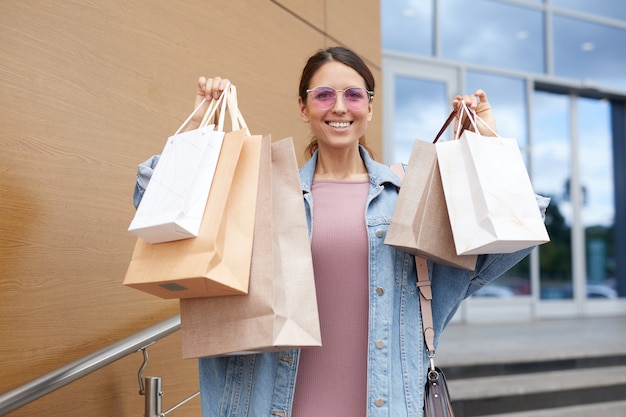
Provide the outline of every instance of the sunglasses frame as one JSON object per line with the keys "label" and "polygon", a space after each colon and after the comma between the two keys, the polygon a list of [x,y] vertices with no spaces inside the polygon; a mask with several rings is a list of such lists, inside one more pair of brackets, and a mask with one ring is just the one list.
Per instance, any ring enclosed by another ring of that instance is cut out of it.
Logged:
{"label": "sunglasses frame", "polygon": [[318,86],[311,89],[307,89],[306,92],[308,94],[312,92],[318,91],[321,89],[326,89],[331,90],[335,92],[334,99],[332,102],[332,104],[325,108],[320,107],[316,104],[315,100],[312,100],[313,104],[317,109],[322,111],[327,110],[335,106],[337,99],[338,93],[342,93],[343,98],[345,106],[352,111],[360,111],[365,108],[356,109],[352,108],[350,104],[346,100],[345,96],[345,92],[352,89],[356,89],[361,90],[366,92],[368,98],[367,101],[368,106],[371,102],[373,96],[374,98],[374,92],[362,87],[355,86],[346,88],[341,90],[336,89],[330,86]]}

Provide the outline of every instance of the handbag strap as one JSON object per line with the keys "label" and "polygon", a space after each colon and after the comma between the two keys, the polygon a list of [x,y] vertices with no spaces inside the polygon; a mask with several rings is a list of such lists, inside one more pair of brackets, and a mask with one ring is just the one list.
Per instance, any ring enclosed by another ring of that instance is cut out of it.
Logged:
{"label": "handbag strap", "polygon": [[[417,289],[419,293],[420,301],[420,307],[422,319],[422,323],[424,338],[427,349],[427,355],[430,360],[431,370],[435,370],[434,362],[435,350],[434,344],[435,336],[432,311],[432,289],[427,260],[418,256],[414,256],[417,276]],[[404,179],[405,170],[403,164],[394,164],[389,167],[400,179]],[[451,122],[454,117],[455,113],[453,112],[444,126],[444,129]]]}
{"label": "handbag strap", "polygon": [[432,311],[432,290],[427,261],[426,259],[415,255],[415,261],[417,276],[417,287],[420,298],[420,306],[422,318],[422,323],[424,339],[427,349],[427,355],[430,360],[431,370],[435,369],[434,363],[435,349],[434,344],[435,334]]}

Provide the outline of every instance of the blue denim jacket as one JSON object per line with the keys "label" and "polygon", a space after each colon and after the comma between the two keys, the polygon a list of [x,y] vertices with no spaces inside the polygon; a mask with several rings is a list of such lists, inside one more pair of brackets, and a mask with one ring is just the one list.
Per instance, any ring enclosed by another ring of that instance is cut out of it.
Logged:
{"label": "blue denim jacket", "polygon": [[[423,392],[428,364],[423,336],[418,294],[416,290],[416,271],[413,257],[383,243],[397,198],[401,181],[387,166],[377,163],[361,147],[361,154],[370,175],[370,186],[365,216],[369,245],[369,277],[370,299],[368,348],[367,417],[423,417]],[[298,367],[299,349],[276,353],[212,358],[200,358],[199,365],[201,398],[204,417],[211,417],[290,416]],[[428,263],[433,294],[432,308],[436,337],[435,344],[463,300],[499,276],[526,256],[532,248],[511,254],[479,255],[475,272]],[[311,231],[313,204],[311,186],[317,158],[316,153],[300,170],[308,224]],[[538,202],[543,212],[548,203],[548,199],[539,198]],[[136,189],[135,197],[142,191],[140,186]]]}

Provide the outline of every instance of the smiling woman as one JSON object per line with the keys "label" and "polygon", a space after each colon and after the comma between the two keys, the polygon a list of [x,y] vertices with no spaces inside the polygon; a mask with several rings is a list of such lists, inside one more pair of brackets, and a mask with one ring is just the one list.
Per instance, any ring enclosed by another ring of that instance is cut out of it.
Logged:
{"label": "smiling woman", "polygon": [[[320,67],[310,79],[308,85],[330,87],[321,87],[327,92],[327,96],[319,97],[320,87],[308,89],[307,97],[299,99],[301,119],[310,126],[313,137],[313,142],[319,151],[318,160],[314,177],[321,179],[335,179],[339,180],[360,179],[367,175],[367,171],[362,160],[359,156],[358,143],[363,144],[368,123],[372,117],[372,105],[366,87],[364,79],[356,70],[340,62],[331,61]],[[328,89],[332,92],[343,91],[343,100],[328,98]],[[346,97],[345,90],[360,90],[359,99]]]}
{"label": "smiling woman", "polygon": [[[313,137],[307,149],[308,157],[312,156],[314,151],[318,149],[320,140],[325,138],[318,138],[317,134],[323,134],[323,130],[317,131],[319,126],[312,122],[311,116],[316,117],[316,113],[330,111],[326,116],[350,118],[353,114],[359,124],[352,129],[352,135],[358,129],[361,135],[357,137],[359,144],[367,148],[364,134],[368,123],[372,118],[372,104],[375,88],[375,79],[367,65],[350,51],[343,48],[331,48],[313,55],[308,61],[303,70],[299,87],[299,102],[301,118],[305,123],[310,123]],[[317,94],[310,94],[320,86],[332,88],[335,92],[332,106],[320,106],[316,99]],[[359,105],[349,107],[349,103],[355,98],[346,97],[346,89],[354,87],[365,90],[368,96],[364,97],[361,89]],[[336,96],[338,91],[342,91],[344,98],[343,103],[337,104]],[[354,120],[339,120],[332,121],[352,125]],[[312,95],[313,106],[308,106],[308,99]],[[364,124],[361,116],[366,112],[367,116]],[[345,85],[333,85],[341,82]],[[367,97],[367,101],[362,100]]]}
{"label": "smiling woman", "polygon": [[[388,166],[374,161],[365,147],[365,134],[373,117],[374,77],[361,57],[345,47],[332,47],[319,51],[309,58],[302,72],[298,102],[301,120],[309,126],[313,138],[308,148],[310,157],[300,169],[300,180],[310,238],[323,347],[243,356],[199,358],[200,389],[205,417],[258,415],[363,417],[375,409],[390,417],[422,416],[428,362],[420,318],[420,304],[414,256],[383,243],[396,203],[401,181]],[[439,336],[463,300],[486,283],[490,282],[527,255],[528,250],[510,254],[480,255],[474,272],[428,263],[433,299],[433,325]],[[487,96],[481,89],[472,95],[454,97],[451,104],[457,109],[463,101],[495,130],[495,122]],[[218,96],[230,82],[225,78],[198,79],[197,106],[205,97]]]}

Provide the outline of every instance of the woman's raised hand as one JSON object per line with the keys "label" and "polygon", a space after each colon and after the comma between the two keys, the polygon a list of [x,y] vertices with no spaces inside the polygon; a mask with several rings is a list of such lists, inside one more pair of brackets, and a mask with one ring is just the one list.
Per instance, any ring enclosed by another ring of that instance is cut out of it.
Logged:
{"label": "woman's raised hand", "polygon": [[455,136],[458,123],[458,116],[460,108],[462,102],[465,102],[468,108],[474,110],[477,116],[481,118],[489,127],[489,128],[479,121],[476,122],[480,134],[484,136],[495,136],[497,131],[496,123],[487,95],[483,90],[479,89],[473,95],[457,95],[453,100],[453,106],[456,111],[457,109],[457,117],[455,123]]}
{"label": "woman's raised hand", "polygon": [[196,112],[191,121],[192,128],[195,128],[199,126],[208,107],[211,100],[219,98],[230,82],[228,79],[219,77],[209,78],[202,76],[198,78],[198,87],[195,99],[194,108],[198,107],[206,97],[206,101],[200,109]]}

